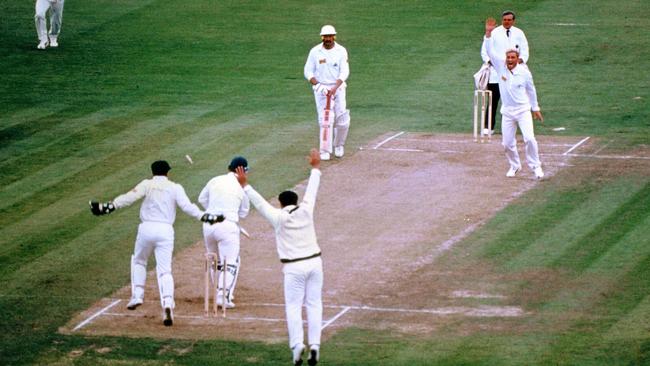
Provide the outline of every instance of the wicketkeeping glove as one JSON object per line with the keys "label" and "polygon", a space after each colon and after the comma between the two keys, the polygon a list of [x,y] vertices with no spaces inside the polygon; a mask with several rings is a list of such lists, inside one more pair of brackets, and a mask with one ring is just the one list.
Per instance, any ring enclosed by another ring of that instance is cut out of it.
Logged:
{"label": "wicketkeeping glove", "polygon": [[317,94],[327,95],[327,94],[329,91],[329,89],[325,86],[319,83],[317,84],[312,86],[314,92]]}
{"label": "wicketkeeping glove", "polygon": [[217,223],[223,222],[225,219],[224,215],[221,214],[217,215],[206,213],[201,217],[200,221],[207,223],[211,225]]}
{"label": "wicketkeeping glove", "polygon": [[90,201],[89,203],[91,212],[95,215],[97,216],[109,214],[116,209],[112,202],[100,203],[96,201]]}

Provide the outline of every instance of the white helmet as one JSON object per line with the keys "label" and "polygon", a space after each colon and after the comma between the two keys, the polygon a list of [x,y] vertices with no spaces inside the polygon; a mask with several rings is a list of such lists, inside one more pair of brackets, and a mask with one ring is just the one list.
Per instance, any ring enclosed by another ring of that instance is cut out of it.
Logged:
{"label": "white helmet", "polygon": [[324,25],[321,29],[320,35],[322,36],[327,35],[336,35],[336,31],[334,27],[331,25]]}

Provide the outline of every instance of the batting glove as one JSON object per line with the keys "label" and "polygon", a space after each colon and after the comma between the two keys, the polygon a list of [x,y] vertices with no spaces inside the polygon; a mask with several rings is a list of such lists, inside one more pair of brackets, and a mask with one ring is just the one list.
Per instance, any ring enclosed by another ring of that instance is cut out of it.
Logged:
{"label": "batting glove", "polygon": [[225,219],[224,215],[221,214],[217,215],[206,213],[201,217],[200,221],[213,225],[213,224],[223,222]]}
{"label": "batting glove", "polygon": [[109,214],[115,210],[115,206],[112,202],[100,203],[96,201],[90,201],[89,203],[91,212],[96,216],[99,216]]}
{"label": "batting glove", "polygon": [[329,91],[329,89],[325,86],[319,83],[317,84],[312,86],[314,92],[317,94],[327,95],[327,94]]}

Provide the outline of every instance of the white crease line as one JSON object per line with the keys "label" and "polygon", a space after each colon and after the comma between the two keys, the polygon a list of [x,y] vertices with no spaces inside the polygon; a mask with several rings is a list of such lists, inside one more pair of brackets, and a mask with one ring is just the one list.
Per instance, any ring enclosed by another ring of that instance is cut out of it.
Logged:
{"label": "white crease line", "polygon": [[595,155],[597,155],[599,153],[614,141],[612,140],[611,140],[608,142],[593,153]]}
{"label": "white crease line", "polygon": [[[251,317],[238,317],[228,316],[225,320],[255,321],[276,322],[284,322],[286,319],[273,318]],[[184,315],[174,314],[174,318],[185,319],[192,319],[203,320],[218,319],[220,320],[224,318],[219,317],[219,318],[212,316],[208,317],[204,315]],[[103,314],[107,316],[124,317],[143,317],[143,314],[133,313],[114,313],[108,312]]]}
{"label": "white crease line", "polygon": [[588,140],[590,137],[588,136],[576,144],[568,150],[562,154],[565,155],[565,156]]}
{"label": "white crease line", "polygon": [[420,149],[402,148],[374,148],[374,150],[391,151],[411,152],[423,152],[425,151]]}
{"label": "white crease line", "polygon": [[321,328],[322,331],[336,320],[347,312],[352,308],[350,307],[346,307],[331,319],[324,324]]}
{"label": "white crease line", "polygon": [[521,308],[513,306],[481,306],[477,308],[465,307],[448,307],[432,309],[410,309],[388,308],[380,308],[365,306],[359,307],[350,307],[353,309],[386,312],[413,313],[421,313],[441,315],[466,314],[472,316],[491,316],[504,317],[519,316],[523,314],[523,310]]}
{"label": "white crease line", "polygon": [[[435,139],[434,142],[438,144],[444,143],[453,144],[467,144],[472,146],[477,144],[473,140],[469,139],[455,140],[443,140]],[[574,145],[570,143],[542,143],[538,141],[539,147],[570,147]],[[400,141],[406,141],[425,142],[432,141],[429,139],[405,138],[400,139]],[[492,140],[500,144],[501,139],[494,138],[496,139]],[[522,140],[518,140],[517,143],[522,145],[523,141]]]}
{"label": "white crease line", "polygon": [[120,299],[114,301],[110,304],[94,314],[90,317],[79,324],[74,328],[72,330],[73,332],[81,328],[106,311],[121,301]]}
{"label": "white crease line", "polygon": [[[342,310],[329,320],[323,324],[322,329],[326,328],[350,310],[355,310],[398,313],[446,315],[463,314],[468,316],[485,317],[511,317],[520,316],[524,314],[521,308],[514,306],[490,306],[468,307],[449,307],[429,309],[416,309],[394,308],[376,307],[360,305],[355,306],[351,305],[324,305],[323,308],[336,308]],[[144,313],[123,313],[105,312],[122,300],[116,300],[81,323],[72,330],[73,332],[81,328],[100,315],[119,317],[144,317]],[[227,319],[231,320],[244,321],[285,322],[285,318],[269,318],[244,316],[240,317],[234,317],[230,316]],[[212,319],[221,319],[223,318],[207,317],[204,315],[187,315],[175,314],[175,317],[181,319],[191,319],[209,321]],[[261,306],[284,307],[284,304],[268,303],[259,303],[257,304],[248,304],[248,306]]]}
{"label": "white crease line", "polygon": [[569,154],[563,153],[565,154],[559,154],[548,153],[540,155],[555,156],[560,156],[579,157],[586,158],[605,159],[609,159],[632,160],[650,160],[650,157],[641,156],[619,155],[607,155],[585,154],[581,154],[573,153]]}
{"label": "white crease line", "polygon": [[[467,144],[471,143],[474,144],[473,140],[469,139],[449,140],[440,140],[436,139],[435,142],[438,143],[462,144]],[[430,139],[426,139],[408,138],[399,139],[402,141],[409,141],[424,142],[428,142],[432,140]]]}
{"label": "white crease line", "polygon": [[391,140],[400,136],[406,132],[402,131],[384,140],[375,146],[374,149],[378,149],[380,147],[384,144]]}

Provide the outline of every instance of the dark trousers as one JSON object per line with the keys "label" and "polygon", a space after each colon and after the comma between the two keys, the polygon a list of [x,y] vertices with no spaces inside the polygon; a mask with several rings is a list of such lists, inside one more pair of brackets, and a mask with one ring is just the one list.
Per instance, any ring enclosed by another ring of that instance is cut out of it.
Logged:
{"label": "dark trousers", "polygon": [[[498,110],[498,106],[500,99],[499,83],[488,83],[486,88],[492,92],[492,130],[496,130],[495,126],[496,124],[496,118]],[[484,128],[487,128],[488,121],[487,117],[488,111],[486,108],[485,117],[485,124]]]}

